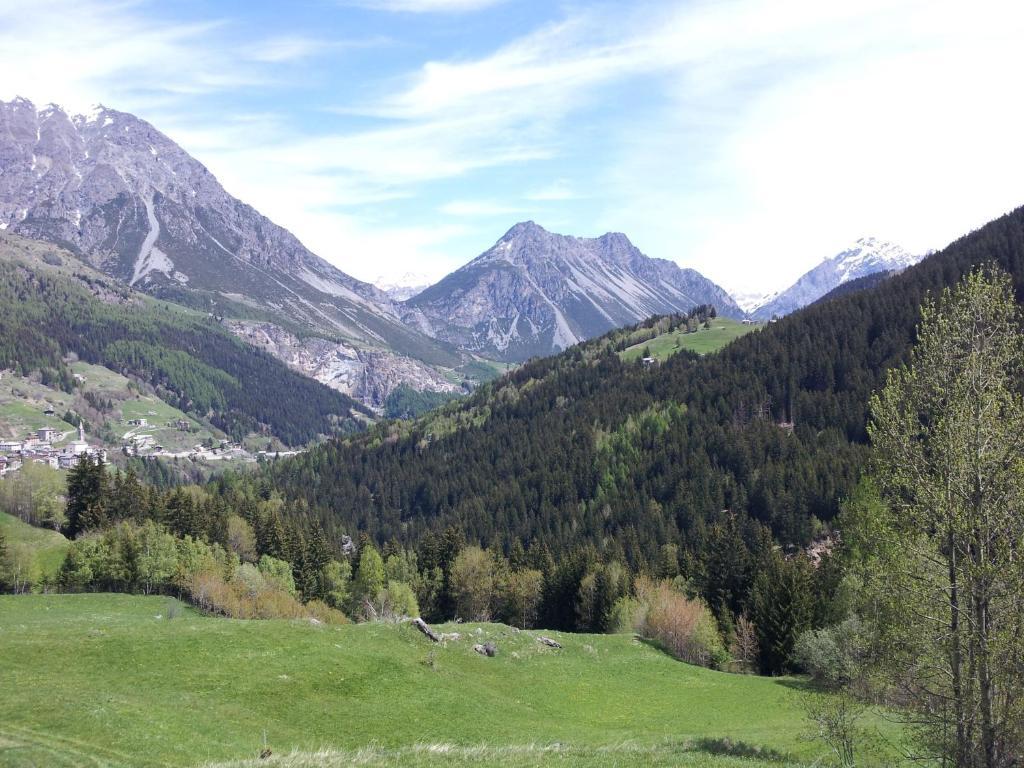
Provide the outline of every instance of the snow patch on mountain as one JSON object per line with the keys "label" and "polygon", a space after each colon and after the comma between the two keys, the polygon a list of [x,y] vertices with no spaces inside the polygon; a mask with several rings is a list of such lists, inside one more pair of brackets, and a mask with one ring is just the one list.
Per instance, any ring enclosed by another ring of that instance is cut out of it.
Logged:
{"label": "snow patch on mountain", "polygon": [[764,320],[785,315],[810,304],[847,282],[880,272],[898,272],[921,261],[926,255],[911,254],[896,244],[873,237],[864,237],[857,240],[852,246],[825,260],[799,278],[793,285],[747,310],[754,318]]}

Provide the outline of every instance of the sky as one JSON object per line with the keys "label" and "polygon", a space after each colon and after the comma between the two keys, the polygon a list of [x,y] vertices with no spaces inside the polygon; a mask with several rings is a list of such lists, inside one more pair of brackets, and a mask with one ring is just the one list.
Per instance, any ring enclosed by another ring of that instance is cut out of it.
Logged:
{"label": "sky", "polygon": [[142,0],[0,0],[0,99],[22,96],[82,113],[98,102],[145,118],[205,164],[229,191],[295,233],[311,250],[364,281],[435,280],[485,251],[517,221],[532,219],[551,231],[582,236],[622,231],[645,253],[696,269],[731,290],[752,294],[777,290],[863,235],[891,240],[916,253],[936,249],[1024,202],[1024,105],[1018,80],[1024,69],[1024,4],[989,0],[715,0],[607,2],[528,2],[524,0],[245,0],[153,2]]}

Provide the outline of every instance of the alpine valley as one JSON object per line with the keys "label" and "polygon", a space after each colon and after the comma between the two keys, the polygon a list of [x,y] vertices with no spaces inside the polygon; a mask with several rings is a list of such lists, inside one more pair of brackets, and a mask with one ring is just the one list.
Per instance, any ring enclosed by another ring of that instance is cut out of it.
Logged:
{"label": "alpine valley", "polygon": [[668,261],[646,257],[619,233],[588,240],[551,234],[531,222],[514,226],[493,248],[433,286],[410,297],[408,291],[385,290],[351,277],[304,247],[296,237],[227,192],[203,165],[147,122],[125,112],[98,106],[90,115],[74,115],[53,104],[40,109],[20,97],[0,105],[0,229],[61,246],[99,270],[137,290],[211,314],[237,336],[270,352],[293,368],[380,411],[398,387],[447,395],[461,394],[500,369],[487,361],[519,362],[566,348],[577,342],[655,314],[684,311],[701,304],[715,304],[724,314],[739,318],[743,313],[724,290],[699,274]]}
{"label": "alpine valley", "polygon": [[[224,133],[225,170],[259,152],[257,189],[293,188],[311,173],[331,180],[289,203],[338,233],[338,210],[370,253],[312,253],[297,237],[227,191],[199,161],[142,118],[102,106],[84,115],[18,98],[0,104],[0,768],[59,766],[206,768],[609,768],[1023,768],[1024,702],[1024,207],[1005,214],[925,257],[876,238],[862,238],[773,295],[731,294],[681,260],[748,244],[707,267],[731,282],[782,274],[826,228],[850,232],[850,216],[888,225],[915,246],[952,236],[927,221],[962,222],[980,198],[956,166],[974,166],[979,136],[927,162],[954,174],[940,201],[912,199],[906,162],[859,179],[919,206],[897,223],[886,200],[840,206],[863,195],[825,149],[868,163],[834,74],[854,82],[856,51],[874,65],[886,44],[849,44],[883,19],[818,4],[784,12],[771,3],[679,3],[678,16],[602,3],[504,3],[491,0],[358,0],[330,3],[56,3],[73,20],[82,4],[126,41],[81,23],[90,54],[65,67],[76,42],[45,4],[19,15],[0,10],[0,41],[27,42],[15,56],[91,96],[113,96],[214,132],[213,119],[274,125],[263,134]],[[776,110],[796,78],[838,95]],[[953,88],[941,75],[891,102]],[[439,264],[464,264],[432,285],[421,274]],[[885,140],[920,133],[879,120]],[[986,194],[1012,175],[993,162]],[[447,241],[469,250],[455,259],[432,249]],[[219,5],[217,19],[187,21],[205,6]],[[179,22],[143,37],[146,20]],[[1015,125],[999,158],[1011,162]]]}

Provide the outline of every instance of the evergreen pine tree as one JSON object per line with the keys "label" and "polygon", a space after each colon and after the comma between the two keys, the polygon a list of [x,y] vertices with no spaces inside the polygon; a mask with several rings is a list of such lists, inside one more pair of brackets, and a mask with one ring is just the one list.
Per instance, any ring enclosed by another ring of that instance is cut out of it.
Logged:
{"label": "evergreen pine tree", "polygon": [[762,673],[768,674],[781,674],[791,670],[791,655],[796,642],[801,633],[810,628],[813,617],[813,603],[811,591],[811,572],[806,559],[799,557],[787,560],[777,553],[770,560],[766,569],[761,571],[755,579],[751,597],[752,617],[757,633]]}
{"label": "evergreen pine tree", "polygon": [[108,480],[105,466],[101,460],[94,460],[87,456],[82,456],[77,463],[68,473],[67,486],[67,522],[64,533],[70,538],[74,538],[87,530],[101,528],[107,521],[106,507],[109,502]]}

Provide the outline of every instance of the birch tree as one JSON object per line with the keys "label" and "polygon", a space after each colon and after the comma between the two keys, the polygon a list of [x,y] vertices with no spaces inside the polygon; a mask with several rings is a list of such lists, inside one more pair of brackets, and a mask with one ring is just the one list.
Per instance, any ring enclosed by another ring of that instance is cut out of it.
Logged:
{"label": "birch tree", "polygon": [[880,657],[887,682],[907,706],[921,755],[960,768],[1001,768],[1018,764],[1022,746],[1024,674],[1022,541],[1024,537],[1024,404],[1020,394],[1024,361],[1019,312],[1008,275],[992,270],[979,270],[923,307],[917,342],[908,365],[890,372],[885,388],[872,399],[869,431],[875,454],[874,476],[886,507],[877,535],[892,539],[882,548],[879,610],[885,615]]}

